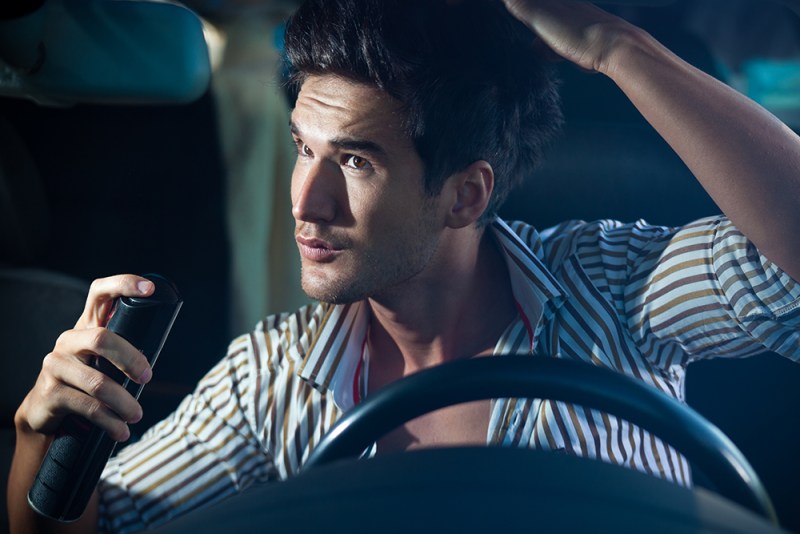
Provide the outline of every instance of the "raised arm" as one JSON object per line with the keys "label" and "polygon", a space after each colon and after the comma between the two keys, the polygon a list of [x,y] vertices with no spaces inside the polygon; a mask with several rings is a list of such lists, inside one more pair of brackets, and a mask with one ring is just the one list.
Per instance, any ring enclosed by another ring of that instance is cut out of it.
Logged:
{"label": "raised arm", "polygon": [[671,146],[725,213],[762,253],[796,280],[800,278],[800,138],[770,113],[748,98],[678,58],[644,31],[590,4],[565,0],[504,0],[509,11],[531,28],[555,53],[585,69],[596,71],[608,76],[617,84],[647,120]]}

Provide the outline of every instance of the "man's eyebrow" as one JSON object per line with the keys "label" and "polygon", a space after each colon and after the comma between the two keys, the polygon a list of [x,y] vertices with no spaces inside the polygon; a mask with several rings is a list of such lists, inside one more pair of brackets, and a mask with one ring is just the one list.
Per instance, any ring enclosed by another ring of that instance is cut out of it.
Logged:
{"label": "man's eyebrow", "polygon": [[334,138],[329,141],[329,143],[340,148],[345,150],[366,153],[379,157],[385,157],[387,152],[378,144],[369,140],[354,138]]}
{"label": "man's eyebrow", "polygon": [[[387,154],[383,147],[376,142],[360,138],[339,137],[328,140],[328,143],[341,149],[366,153],[379,157],[386,157]],[[291,133],[301,138],[303,137],[297,125],[292,121],[290,124]]]}

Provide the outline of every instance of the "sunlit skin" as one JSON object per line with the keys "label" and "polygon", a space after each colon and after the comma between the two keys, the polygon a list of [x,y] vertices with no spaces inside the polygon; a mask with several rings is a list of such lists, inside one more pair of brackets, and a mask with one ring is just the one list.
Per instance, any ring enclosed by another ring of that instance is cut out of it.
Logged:
{"label": "sunlit skin", "polygon": [[[296,220],[296,237],[302,261],[302,287],[313,298],[328,302],[352,302],[368,298],[374,318],[392,339],[400,346],[418,345],[420,352],[439,352],[438,363],[457,354],[476,353],[485,346],[464,345],[464,340],[482,338],[485,331],[499,329],[484,314],[499,301],[505,309],[510,293],[506,277],[491,276],[504,262],[489,235],[475,224],[485,209],[493,187],[493,172],[486,161],[477,161],[447,177],[438,195],[425,194],[423,184],[424,166],[411,141],[402,130],[399,103],[375,87],[354,83],[332,75],[310,76],[303,84],[292,118],[293,137],[299,151],[292,182],[293,213]],[[463,336],[464,327],[472,327],[472,336]],[[502,322],[511,314],[499,313]],[[403,325],[402,331],[394,330],[392,325]],[[456,338],[458,342],[442,340]]]}
{"label": "sunlit skin", "polygon": [[334,76],[312,76],[303,84],[292,118],[292,132],[298,155],[292,181],[293,214],[296,220],[296,237],[302,265],[302,285],[305,292],[314,299],[336,303],[352,302],[392,290],[424,270],[435,254],[444,223],[441,206],[423,191],[424,167],[410,140],[402,134],[399,103],[376,88],[350,82]]}
{"label": "sunlit skin", "polygon": [[[303,289],[314,299],[340,303],[368,299],[371,310],[369,390],[373,390],[420,369],[454,358],[489,353],[515,313],[507,278],[491,275],[505,268],[491,238],[475,224],[491,194],[493,175],[487,162],[477,162],[447,179],[440,195],[426,195],[423,185],[424,167],[410,139],[403,133],[399,103],[375,87],[358,84],[330,75],[309,77],[303,84],[292,118],[292,131],[298,154],[292,185],[292,198],[298,248],[301,256]],[[411,422],[381,441],[380,451],[413,448],[421,444],[485,443],[489,413],[489,401],[456,406]]]}

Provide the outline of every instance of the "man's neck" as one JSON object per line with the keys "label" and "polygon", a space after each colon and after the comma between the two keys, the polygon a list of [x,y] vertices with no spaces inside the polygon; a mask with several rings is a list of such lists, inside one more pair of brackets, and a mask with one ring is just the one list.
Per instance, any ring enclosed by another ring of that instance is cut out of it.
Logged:
{"label": "man's neck", "polygon": [[454,247],[458,249],[457,259],[448,265],[433,266],[433,272],[408,283],[388,297],[370,299],[372,314],[369,337],[371,361],[370,366],[370,390],[419,370],[452,360],[491,353],[498,339],[516,314],[511,288],[504,259],[492,236],[487,232]]}

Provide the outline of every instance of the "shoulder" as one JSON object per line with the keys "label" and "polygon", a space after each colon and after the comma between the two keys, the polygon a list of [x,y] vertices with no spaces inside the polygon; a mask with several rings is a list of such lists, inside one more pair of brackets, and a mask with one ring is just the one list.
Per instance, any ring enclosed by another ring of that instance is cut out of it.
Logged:
{"label": "shoulder", "polygon": [[620,256],[629,259],[643,253],[650,248],[665,245],[678,229],[669,227],[650,224],[643,220],[627,223],[609,219],[592,221],[574,220],[565,221],[557,225],[538,231],[528,224],[516,221],[508,223],[509,227],[522,238],[531,249],[546,261],[549,267],[554,270],[558,269],[567,258],[577,256],[579,260],[590,261],[619,261]]}

